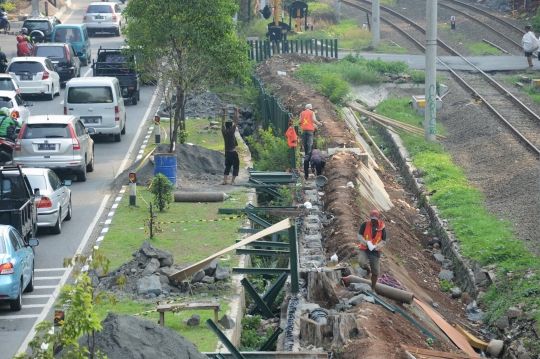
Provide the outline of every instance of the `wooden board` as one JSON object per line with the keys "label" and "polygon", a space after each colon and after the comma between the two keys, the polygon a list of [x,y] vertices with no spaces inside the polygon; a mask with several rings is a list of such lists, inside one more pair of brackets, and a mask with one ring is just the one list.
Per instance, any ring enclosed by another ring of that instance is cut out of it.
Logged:
{"label": "wooden board", "polygon": [[478,356],[472,356],[460,354],[449,353],[432,350],[420,348],[404,345],[402,344],[401,346],[410,353],[417,358],[450,359],[469,359],[478,358]]}
{"label": "wooden board", "polygon": [[475,337],[464,329],[458,325],[456,323],[456,330],[464,336],[472,347],[475,348],[485,351],[487,349],[488,343],[486,343]]}
{"label": "wooden board", "polygon": [[428,305],[422,302],[416,298],[413,298],[415,302],[422,307],[422,308],[445,333],[454,343],[454,344],[470,356],[478,358],[479,356],[474,350],[469,343],[466,338],[447,322],[434,310]]}

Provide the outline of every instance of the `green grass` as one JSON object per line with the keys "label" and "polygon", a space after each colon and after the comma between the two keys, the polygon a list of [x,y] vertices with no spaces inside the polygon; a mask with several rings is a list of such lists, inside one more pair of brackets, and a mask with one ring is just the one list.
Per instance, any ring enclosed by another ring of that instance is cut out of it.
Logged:
{"label": "green grass", "polygon": [[[177,313],[167,312],[165,315],[165,326],[174,330],[181,335],[194,343],[201,352],[211,352],[215,351],[218,341],[218,339],[205,323],[208,318],[214,320],[214,311],[210,310],[196,310],[192,311],[181,311]],[[157,304],[149,303],[143,303],[134,301],[129,298],[119,298],[117,302],[114,306],[107,302],[102,306],[96,306],[96,311],[101,320],[107,316],[109,310],[119,315],[125,314],[132,315],[155,309]],[[199,326],[192,326],[182,323],[182,320],[190,318],[194,314],[198,314],[201,319]],[[141,314],[140,317],[158,324],[159,313],[153,312],[154,313]],[[221,309],[219,313],[220,318],[229,308],[227,301],[220,301]]]}
{"label": "green grass", "polygon": [[[177,264],[190,262],[194,263],[233,244],[238,237],[237,229],[241,226],[242,218],[237,219],[211,222],[197,222],[159,225],[163,231],[155,236],[151,241],[154,246],[169,251],[173,254]],[[129,196],[126,191],[115,214],[114,220],[107,234],[100,247],[102,254],[108,257],[111,262],[110,268],[112,269],[132,259],[131,254],[136,251],[145,240],[149,240],[149,235],[145,233],[143,221],[149,217],[148,207],[147,203],[152,201],[152,196],[147,187],[137,186],[137,200],[138,208],[129,206]],[[209,203],[171,203],[170,209],[162,213],[156,211],[157,221],[178,221],[209,220],[229,217],[229,215],[218,215],[218,208],[228,208],[243,207],[247,200],[246,191],[242,189],[230,194],[236,201],[232,201]]]}
{"label": "green grass", "polygon": [[[496,216],[491,215],[484,207],[484,193],[470,186],[462,169],[453,164],[451,156],[445,153],[441,144],[426,142],[422,136],[402,134],[404,144],[409,150],[415,166],[424,168],[427,191],[437,191],[430,199],[431,203],[437,206],[443,218],[447,218],[460,244],[460,250],[469,260],[476,260],[484,266],[496,264],[501,280],[498,288],[492,285],[482,301],[488,308],[485,318],[485,322],[492,322],[500,317],[508,307],[521,302],[526,302],[526,310],[531,310],[534,305],[540,305],[540,284],[538,280],[540,271],[540,259],[529,252],[523,241],[516,239],[511,230],[512,224],[508,221],[502,221]],[[408,123],[415,122],[407,104],[408,100],[391,99],[382,102],[377,108],[377,113]],[[535,280],[521,280],[528,271],[532,272]],[[510,280],[505,276],[509,272],[513,272],[516,279]],[[540,321],[540,311],[533,316]]]}
{"label": "green grass", "polygon": [[[526,86],[523,88],[518,89],[523,92],[535,102],[540,103],[540,93],[535,87],[531,86]],[[521,82],[522,80],[521,76],[517,75],[514,76],[502,77],[501,76],[501,80],[506,82],[514,86],[516,82]]]}
{"label": "green grass", "polygon": [[477,42],[479,43],[467,44],[463,44],[475,55],[481,56],[490,55],[496,55],[504,53],[500,50],[486,43],[482,42]]}

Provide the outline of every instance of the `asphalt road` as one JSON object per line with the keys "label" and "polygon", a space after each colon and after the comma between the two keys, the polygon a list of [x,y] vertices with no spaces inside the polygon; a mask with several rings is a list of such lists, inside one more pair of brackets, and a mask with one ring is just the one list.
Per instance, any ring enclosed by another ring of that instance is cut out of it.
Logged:
{"label": "asphalt road", "polygon": [[[31,339],[34,325],[44,320],[51,320],[54,313],[51,309],[60,286],[69,280],[70,271],[63,268],[63,259],[71,257],[92,245],[95,241],[118,190],[111,188],[112,180],[134,161],[143,140],[141,131],[148,126],[147,118],[155,113],[156,108],[150,108],[151,103],[158,103],[154,95],[154,87],[141,87],[141,101],[135,106],[127,104],[127,121],[126,134],[122,136],[122,141],[117,143],[109,136],[95,138],[95,171],[89,174],[86,182],[73,182],[72,187],[73,220],[63,223],[61,235],[51,235],[48,229],[39,230],[36,237],[41,241],[36,250],[35,274],[36,286],[34,293],[23,294],[23,309],[19,312],[11,312],[7,303],[0,302],[0,359],[11,358],[20,350],[24,350]],[[53,101],[47,101],[38,97],[24,98],[35,103],[30,109],[32,115],[63,114],[63,106],[64,88],[59,97],[55,97]],[[61,19],[62,23],[82,23],[82,17],[86,8],[92,1],[86,0],[73,0],[71,10],[67,10]],[[110,35],[100,35],[91,38],[93,59],[97,53],[97,49],[101,46],[105,48],[119,48],[123,43],[123,38]],[[16,36],[0,35],[0,44],[8,59],[15,56]],[[81,68],[81,76],[92,76],[90,66]]]}

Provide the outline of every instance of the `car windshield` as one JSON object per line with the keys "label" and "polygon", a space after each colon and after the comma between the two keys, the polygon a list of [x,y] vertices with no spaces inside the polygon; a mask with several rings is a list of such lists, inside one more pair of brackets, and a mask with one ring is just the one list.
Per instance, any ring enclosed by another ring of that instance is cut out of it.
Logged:
{"label": "car windshield", "polygon": [[90,5],[88,8],[87,13],[112,13],[112,9],[111,6],[107,5]]}
{"label": "car windshield", "polygon": [[36,74],[39,72],[43,72],[44,68],[42,64],[38,62],[24,61],[20,61],[22,62],[12,62],[9,66],[7,70],[7,71],[17,73],[29,73]]}
{"label": "car windshield", "polygon": [[12,91],[16,90],[12,80],[11,78],[0,78],[0,90],[5,91]]}
{"label": "car windshield", "polygon": [[50,30],[50,23],[47,21],[34,21],[28,20],[24,22],[23,27],[25,27],[28,29],[29,33],[34,30],[37,30],[46,31]]}
{"label": "car windshield", "polygon": [[57,26],[55,34],[55,42],[78,42],[82,41],[81,32],[79,28],[58,28]]}
{"label": "car windshield", "polygon": [[71,134],[67,124],[28,124],[23,134],[22,139],[27,139],[50,138],[71,138]]}
{"label": "car windshield", "polygon": [[68,94],[68,98],[67,103],[79,104],[84,103],[113,103],[113,96],[111,87],[107,86],[102,86],[100,87],[73,87],[69,88]]}
{"label": "car windshield", "polygon": [[34,56],[45,57],[52,59],[64,58],[64,51],[63,46],[37,46],[35,50],[35,52]]}
{"label": "car windshield", "polygon": [[14,106],[12,101],[10,97],[6,97],[0,96],[0,108],[2,107],[13,108]]}
{"label": "car windshield", "polygon": [[29,181],[32,188],[33,189],[39,188],[42,191],[47,189],[47,182],[44,176],[42,175],[27,175]]}

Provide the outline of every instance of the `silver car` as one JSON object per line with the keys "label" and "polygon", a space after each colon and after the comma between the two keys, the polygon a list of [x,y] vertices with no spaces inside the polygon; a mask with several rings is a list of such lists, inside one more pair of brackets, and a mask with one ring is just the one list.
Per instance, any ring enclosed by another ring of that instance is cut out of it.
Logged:
{"label": "silver car", "polygon": [[29,117],[27,122],[21,129],[13,151],[13,164],[26,167],[49,168],[57,172],[75,173],[77,180],[82,182],[86,181],[87,172],[94,172],[94,142],[90,136],[96,131],[92,128],[86,128],[78,117],[69,115],[40,115]]}
{"label": "silver car", "polygon": [[39,189],[39,194],[36,199],[36,204],[38,215],[38,227],[50,227],[53,234],[60,234],[62,227],[62,220],[69,221],[72,217],[71,191],[66,187],[72,185],[70,180],[61,181],[59,177],[52,170],[43,168],[22,168],[23,173],[25,173],[31,185],[33,190]]}
{"label": "silver car", "polygon": [[120,32],[125,26],[125,21],[121,13],[120,5],[107,2],[94,2],[89,5],[83,18],[83,23],[87,26],[89,37],[98,32],[113,32],[116,36],[120,36]]}

